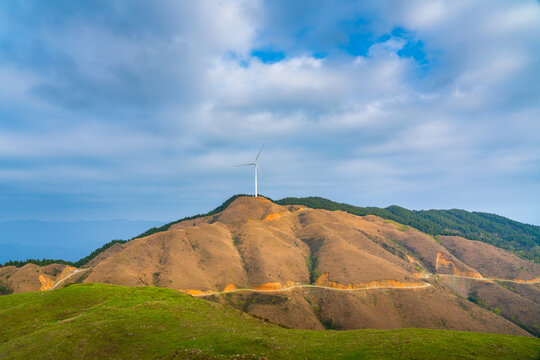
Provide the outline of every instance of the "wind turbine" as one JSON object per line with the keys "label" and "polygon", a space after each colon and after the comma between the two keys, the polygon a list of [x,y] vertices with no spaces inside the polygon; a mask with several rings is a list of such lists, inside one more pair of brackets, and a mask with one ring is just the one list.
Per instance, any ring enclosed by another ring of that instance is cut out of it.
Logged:
{"label": "wind turbine", "polygon": [[258,173],[264,178],[263,174],[258,166],[257,161],[261,153],[264,146],[264,143],[263,143],[258,153],[254,162],[245,164],[237,165],[236,166],[236,167],[247,166],[253,166],[254,168],[254,180],[255,190],[254,195],[256,198],[258,194],[257,191],[257,179]]}

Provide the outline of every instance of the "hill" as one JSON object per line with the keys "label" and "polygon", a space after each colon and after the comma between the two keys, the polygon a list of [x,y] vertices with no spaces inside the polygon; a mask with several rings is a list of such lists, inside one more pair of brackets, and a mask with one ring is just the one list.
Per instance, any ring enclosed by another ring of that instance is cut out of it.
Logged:
{"label": "hill", "polygon": [[498,215],[480,212],[469,212],[461,209],[441,210],[409,210],[395,205],[386,208],[368,207],[361,207],[335,202],[319,197],[296,198],[288,197],[275,202],[282,205],[301,205],[316,209],[322,209],[334,211],[338,210],[361,216],[374,215],[405,225],[413,227],[423,232],[434,236],[441,235],[457,235],[472,240],[478,240],[513,252],[520,257],[540,263],[540,226],[524,224]]}
{"label": "hill", "polygon": [[485,243],[456,236],[443,236],[436,238],[412,228],[373,215],[359,216],[340,211],[330,211],[294,205],[279,205],[264,198],[237,197],[221,211],[208,216],[196,217],[173,224],[167,230],[110,246],[80,268],[62,264],[11,266],[0,268],[0,283],[18,293],[56,288],[71,282],[97,282],[133,286],[149,285],[176,289],[217,302],[230,305],[249,313],[289,327],[309,329],[350,329],[371,328],[386,329],[411,327],[462,330],[521,335],[540,334],[540,264],[524,260],[509,252]]}
{"label": "hill", "polygon": [[[470,212],[461,209],[439,210],[410,210],[395,205],[384,208],[372,207],[361,207],[348,204],[335,202],[321,197],[308,197],[302,198],[289,197],[278,200],[270,200],[277,204],[284,205],[298,205],[316,209],[321,209],[333,211],[342,211],[361,216],[373,215],[405,225],[410,226],[433,236],[444,235],[455,235],[462,236],[468,239],[481,241],[513,252],[520,257],[536,262],[540,262],[540,226],[525,224],[494,214],[479,212]],[[184,221],[217,214],[225,209],[236,199],[245,195],[240,194],[233,196],[213,210],[207,213],[184,218],[164,225],[160,227],[154,227],[135,237],[136,238],[147,236],[154,233],[168,230],[172,225]]]}
{"label": "hill", "polygon": [[[471,240],[478,240],[512,252],[521,258],[540,263],[540,226],[525,224],[494,214],[478,212],[470,212],[458,209],[446,210],[410,210],[394,205],[386,208],[370,207],[361,207],[343,203],[339,203],[320,197],[308,197],[302,198],[289,197],[272,202],[282,205],[297,205],[333,211],[342,211],[361,216],[374,215],[387,220],[391,220],[403,225],[410,226],[432,236],[447,235],[459,235]],[[28,263],[38,264],[63,263],[77,267],[84,266],[95,257],[113,245],[129,241],[130,240],[112,240],[85,257],[74,262],[62,260],[42,259],[30,259],[23,261],[9,261],[0,266],[15,266],[20,267]],[[227,199],[224,203],[207,213],[190,216],[156,227],[152,227],[140,234],[131,238],[131,240],[166,231],[175,224],[185,221],[218,214],[223,211],[235,200],[240,197],[249,196],[244,194],[238,194]]]}
{"label": "hill", "polygon": [[232,308],[190,297],[174,290],[149,287],[125,287],[101,284],[83,284],[43,293],[28,293],[0,297],[0,359],[70,359],[74,358],[187,359],[369,359],[377,358],[392,359],[412,358],[419,359],[437,359],[443,352],[446,359],[535,359],[539,356],[540,344],[539,339],[507,335],[416,329],[386,330],[317,331],[286,329],[252,317]]}

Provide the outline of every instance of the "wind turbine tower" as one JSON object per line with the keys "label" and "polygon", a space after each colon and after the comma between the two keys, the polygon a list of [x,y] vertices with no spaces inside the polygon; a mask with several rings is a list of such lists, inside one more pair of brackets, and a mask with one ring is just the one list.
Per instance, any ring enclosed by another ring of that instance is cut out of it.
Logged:
{"label": "wind turbine tower", "polygon": [[236,166],[236,167],[247,166],[253,166],[254,168],[254,196],[257,197],[258,193],[258,188],[257,190],[258,182],[258,172],[264,179],[264,177],[257,163],[257,161],[261,153],[264,146],[264,143],[263,143],[258,153],[254,162],[245,164],[237,165]]}

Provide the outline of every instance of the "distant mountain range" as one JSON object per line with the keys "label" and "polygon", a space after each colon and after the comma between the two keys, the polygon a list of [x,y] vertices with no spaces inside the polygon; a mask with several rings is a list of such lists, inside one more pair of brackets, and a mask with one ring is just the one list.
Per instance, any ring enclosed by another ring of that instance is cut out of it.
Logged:
{"label": "distant mountain range", "polygon": [[141,221],[119,220],[97,221],[50,221],[21,220],[0,222],[0,264],[12,260],[25,260],[31,258],[51,258],[75,261],[85,256],[104,243],[113,239],[123,239],[130,238],[150,227],[157,224],[153,221]]}

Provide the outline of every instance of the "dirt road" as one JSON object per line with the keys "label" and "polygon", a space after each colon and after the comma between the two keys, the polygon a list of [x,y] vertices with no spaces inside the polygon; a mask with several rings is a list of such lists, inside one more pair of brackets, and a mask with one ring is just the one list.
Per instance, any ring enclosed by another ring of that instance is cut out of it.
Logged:
{"label": "dirt road", "polygon": [[351,289],[342,289],[330,287],[314,285],[296,285],[280,289],[262,290],[243,288],[245,289],[236,289],[232,290],[209,293],[201,294],[196,294],[192,296],[196,297],[204,297],[213,295],[217,295],[236,292],[286,292],[296,288],[318,288],[335,291],[351,292],[366,291],[370,290],[393,289],[412,289],[427,288],[433,285],[426,283],[416,286],[393,286],[375,287],[371,287]]}
{"label": "dirt road", "polygon": [[434,277],[432,276],[447,277],[460,278],[474,280],[478,281],[491,282],[498,281],[505,282],[509,282],[521,284],[531,284],[540,283],[540,279],[525,280],[515,279],[490,278],[484,278],[486,277],[480,278],[470,277],[457,275],[445,274],[429,274],[424,277]]}
{"label": "dirt road", "polygon": [[84,269],[77,269],[73,272],[67,276],[59,280],[49,289],[47,290],[52,290],[54,289],[60,284],[72,276],[78,273],[86,271],[92,269],[90,268],[86,268]]}

